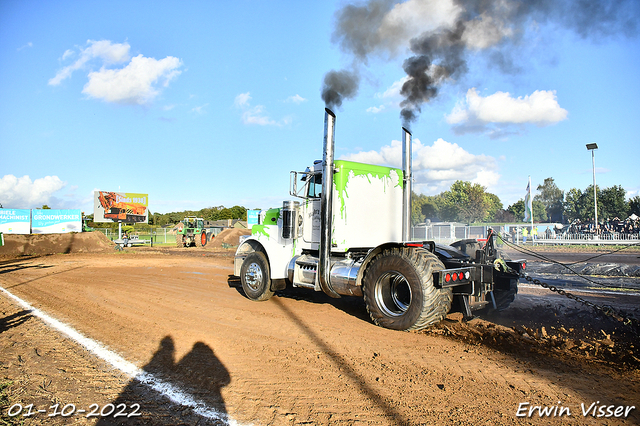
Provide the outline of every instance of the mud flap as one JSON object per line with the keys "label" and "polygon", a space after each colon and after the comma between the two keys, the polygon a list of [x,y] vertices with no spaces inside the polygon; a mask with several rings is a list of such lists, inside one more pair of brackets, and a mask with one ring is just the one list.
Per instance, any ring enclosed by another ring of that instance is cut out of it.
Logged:
{"label": "mud flap", "polygon": [[[462,312],[464,320],[469,320],[473,318],[473,316],[470,305],[469,300],[469,295],[458,294],[454,296],[454,305],[455,311]],[[454,311],[454,309],[451,310]]]}

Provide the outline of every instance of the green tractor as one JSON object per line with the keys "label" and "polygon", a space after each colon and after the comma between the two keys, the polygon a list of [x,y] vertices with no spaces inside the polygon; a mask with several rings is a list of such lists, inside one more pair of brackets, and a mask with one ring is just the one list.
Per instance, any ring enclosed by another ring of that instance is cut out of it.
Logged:
{"label": "green tractor", "polygon": [[204,227],[204,219],[193,216],[189,216],[184,218],[177,226],[176,235],[176,246],[181,248],[194,246],[198,247],[202,247],[206,246],[208,240],[206,231]]}

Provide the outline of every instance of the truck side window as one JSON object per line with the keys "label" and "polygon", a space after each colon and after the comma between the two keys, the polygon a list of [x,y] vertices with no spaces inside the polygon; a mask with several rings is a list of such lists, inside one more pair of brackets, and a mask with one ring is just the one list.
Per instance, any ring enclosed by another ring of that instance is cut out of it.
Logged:
{"label": "truck side window", "polygon": [[311,175],[308,183],[308,191],[307,196],[310,198],[320,198],[322,189],[322,174],[315,174]]}

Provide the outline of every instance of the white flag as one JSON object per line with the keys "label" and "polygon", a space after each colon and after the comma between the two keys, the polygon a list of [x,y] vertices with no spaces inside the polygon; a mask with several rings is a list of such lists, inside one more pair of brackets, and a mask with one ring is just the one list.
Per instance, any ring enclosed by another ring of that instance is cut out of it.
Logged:
{"label": "white flag", "polygon": [[532,208],[531,185],[531,181],[529,176],[529,182],[526,189],[526,193],[524,201],[525,215],[523,220],[524,222],[528,222],[532,221],[533,214],[532,213]]}

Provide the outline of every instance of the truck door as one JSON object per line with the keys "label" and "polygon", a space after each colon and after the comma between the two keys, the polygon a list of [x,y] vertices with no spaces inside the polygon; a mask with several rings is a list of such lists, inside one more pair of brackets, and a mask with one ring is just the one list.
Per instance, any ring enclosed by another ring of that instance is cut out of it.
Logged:
{"label": "truck door", "polygon": [[309,176],[306,183],[307,187],[306,201],[303,204],[302,212],[303,214],[303,241],[310,243],[319,243],[321,234],[320,223],[321,198],[322,182],[322,174],[314,174]]}

